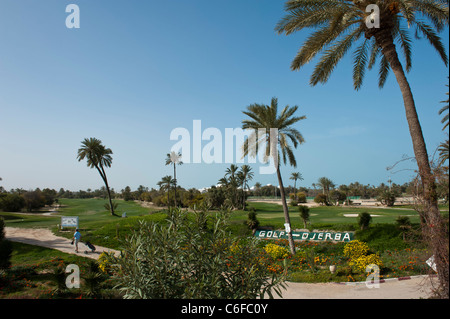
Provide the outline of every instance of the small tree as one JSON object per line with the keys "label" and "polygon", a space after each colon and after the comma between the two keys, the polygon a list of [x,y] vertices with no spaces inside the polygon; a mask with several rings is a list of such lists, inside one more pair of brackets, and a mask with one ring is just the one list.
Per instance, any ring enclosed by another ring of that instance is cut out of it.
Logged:
{"label": "small tree", "polygon": [[383,190],[380,194],[377,199],[384,205],[390,207],[394,205],[396,198],[395,193],[391,191],[387,190]]}
{"label": "small tree", "polygon": [[396,222],[397,226],[401,229],[402,233],[403,240],[405,240],[405,236],[407,232],[411,229],[411,223],[409,217],[405,216],[398,216],[396,220]]}
{"label": "small tree", "polygon": [[304,224],[304,227],[307,228],[307,224],[309,220],[310,216],[309,212],[310,210],[308,206],[304,205],[299,205],[298,208],[300,214],[300,218],[301,218]]}
{"label": "small tree", "polygon": [[362,230],[368,229],[370,223],[372,219],[371,215],[370,214],[366,212],[363,212],[359,214],[358,219],[359,217],[358,223]]}
{"label": "small tree", "polygon": [[1,198],[0,201],[0,208],[6,212],[20,212],[25,206],[26,205],[25,200],[22,195],[16,194],[7,194]]}
{"label": "small tree", "polygon": [[323,194],[319,194],[314,198],[314,202],[315,202],[321,205],[328,205],[327,196],[328,195]]}
{"label": "small tree", "polygon": [[306,203],[307,201],[307,197],[305,193],[303,192],[298,192],[297,195],[298,203]]}
{"label": "small tree", "polygon": [[249,209],[248,218],[246,222],[250,230],[254,231],[259,226],[259,222],[257,219],[256,214],[257,216],[256,211],[254,207],[252,207]]}

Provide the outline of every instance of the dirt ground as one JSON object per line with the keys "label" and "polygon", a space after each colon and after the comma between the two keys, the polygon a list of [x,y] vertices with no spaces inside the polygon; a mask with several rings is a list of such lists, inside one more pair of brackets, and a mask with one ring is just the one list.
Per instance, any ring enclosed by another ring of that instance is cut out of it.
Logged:
{"label": "dirt ground", "polygon": [[102,252],[113,252],[118,254],[119,252],[115,250],[98,246],[94,244],[96,248],[95,252],[93,252],[84,244],[83,237],[81,241],[78,245],[78,253],[75,252],[75,246],[71,244],[71,240],[67,239],[63,237],[55,236],[50,230],[41,228],[40,229],[20,228],[5,227],[6,237],[8,240],[55,249],[64,252],[94,259],[98,258]]}

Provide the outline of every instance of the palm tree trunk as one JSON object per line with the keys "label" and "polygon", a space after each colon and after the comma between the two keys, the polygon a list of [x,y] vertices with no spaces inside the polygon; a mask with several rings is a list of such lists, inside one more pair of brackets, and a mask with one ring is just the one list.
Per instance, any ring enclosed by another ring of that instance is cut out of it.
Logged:
{"label": "palm tree trunk", "polygon": [[110,212],[112,216],[116,216],[116,215],[114,211],[114,207],[112,203],[111,193],[109,187],[105,171],[104,172],[103,166],[100,166],[100,169],[97,165],[96,167],[100,174],[105,184],[107,190],[110,207]]}
{"label": "palm tree trunk", "polygon": [[381,30],[375,36],[377,43],[381,48],[383,54],[387,59],[399,85],[403,98],[406,115],[412,141],[415,156],[422,184],[421,192],[423,197],[424,206],[422,230],[425,237],[431,246],[434,253],[437,270],[440,283],[448,297],[449,267],[448,269],[449,255],[449,250],[448,241],[445,243],[447,237],[444,224],[438,206],[435,179],[432,173],[428,158],[428,154],[411,89],[408,82],[401,64],[398,57],[391,33],[387,30]]}
{"label": "palm tree trunk", "polygon": [[297,198],[296,183],[296,178],[294,181],[294,199],[297,203]]}
{"label": "palm tree trunk", "polygon": [[177,195],[176,190],[177,186],[176,175],[176,163],[173,163],[174,167],[174,207],[177,207]]}
{"label": "palm tree trunk", "polygon": [[[281,196],[284,215],[285,219],[285,223],[289,225],[289,228],[291,228],[291,224],[290,219],[288,207],[286,201],[285,193],[284,189],[281,175],[279,166],[278,164],[277,171],[277,175],[278,181],[280,188],[280,192]],[[292,229],[288,234],[288,240],[291,254],[294,255],[295,253],[295,247],[292,234]]]}

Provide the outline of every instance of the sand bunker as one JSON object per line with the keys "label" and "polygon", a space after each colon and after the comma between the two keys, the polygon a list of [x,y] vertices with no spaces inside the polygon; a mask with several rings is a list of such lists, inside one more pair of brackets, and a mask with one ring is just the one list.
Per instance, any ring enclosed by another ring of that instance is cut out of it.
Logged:
{"label": "sand bunker", "polygon": [[[358,214],[343,214],[344,217],[357,217],[360,215]],[[370,214],[371,217],[380,217],[381,215]]]}

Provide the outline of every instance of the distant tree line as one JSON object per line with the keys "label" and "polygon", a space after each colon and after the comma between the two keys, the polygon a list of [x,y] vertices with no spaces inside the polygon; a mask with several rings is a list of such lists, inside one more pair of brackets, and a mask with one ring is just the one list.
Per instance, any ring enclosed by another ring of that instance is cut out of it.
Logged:
{"label": "distant tree line", "polygon": [[[243,209],[245,201],[248,197],[281,197],[280,189],[272,185],[262,185],[257,181],[252,189],[248,188],[249,176],[254,177],[247,169],[241,170],[236,166],[228,168],[223,178],[219,180],[219,184],[211,187],[202,192],[194,188],[186,189],[178,185],[176,186],[177,198],[177,206],[184,208],[206,206],[213,209],[218,209],[225,205],[237,209]],[[285,191],[292,203],[305,203],[307,198],[315,198],[318,203],[327,204],[346,201],[348,197],[354,197],[359,196],[363,199],[375,198],[381,201],[384,205],[391,206],[399,196],[412,196],[415,186],[413,182],[401,184],[391,183],[390,186],[384,183],[377,186],[371,185],[365,185],[358,182],[337,186],[333,183],[323,185],[318,182],[309,187],[301,186],[295,188],[291,186],[285,186]],[[56,203],[60,198],[77,199],[86,199],[93,198],[108,199],[108,193],[105,186],[92,190],[92,189],[73,191],[62,188],[57,191],[50,188],[30,190],[18,188],[7,191],[0,185],[0,210],[11,212],[27,211],[31,212]],[[128,186],[118,192],[111,187],[110,191],[112,199],[121,199],[127,201],[141,201],[150,202],[159,207],[175,206],[175,189],[161,187],[157,189],[139,185],[134,191]],[[447,186],[438,188],[441,199],[448,203],[449,190]],[[245,190],[241,185],[245,184]]]}

